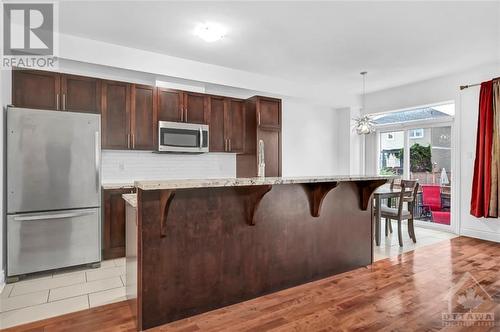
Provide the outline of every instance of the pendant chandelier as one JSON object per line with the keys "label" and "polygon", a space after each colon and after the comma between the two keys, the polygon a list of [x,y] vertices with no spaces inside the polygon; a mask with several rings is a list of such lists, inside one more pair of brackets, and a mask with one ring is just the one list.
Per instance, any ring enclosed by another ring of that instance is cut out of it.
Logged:
{"label": "pendant chandelier", "polygon": [[[366,135],[375,132],[375,124],[372,120],[368,115],[364,115],[353,119],[354,123],[353,131],[354,129],[358,135]],[[364,71],[360,73],[363,78],[363,85],[362,106],[361,113],[365,112],[366,100],[365,102],[366,96],[366,89],[365,91],[366,83],[366,76],[368,72]]]}

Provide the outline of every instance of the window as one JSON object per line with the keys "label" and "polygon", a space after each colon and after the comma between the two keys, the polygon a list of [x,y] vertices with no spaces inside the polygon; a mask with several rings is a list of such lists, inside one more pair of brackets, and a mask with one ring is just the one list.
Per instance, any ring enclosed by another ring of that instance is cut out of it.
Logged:
{"label": "window", "polygon": [[420,128],[416,129],[409,130],[409,138],[412,139],[423,138],[424,136],[424,129]]}

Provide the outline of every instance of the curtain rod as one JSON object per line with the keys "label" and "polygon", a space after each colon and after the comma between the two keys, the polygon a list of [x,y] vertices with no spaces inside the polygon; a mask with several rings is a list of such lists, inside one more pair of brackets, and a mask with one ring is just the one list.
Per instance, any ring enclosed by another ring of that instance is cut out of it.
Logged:
{"label": "curtain rod", "polygon": [[460,90],[462,90],[472,87],[476,86],[480,86],[481,84],[482,83],[478,83],[476,84],[464,85],[460,86]]}
{"label": "curtain rod", "polygon": [[[472,87],[476,86],[480,86],[482,84],[480,83],[475,83],[477,84],[464,85],[460,86],[460,90],[462,90]],[[500,80],[500,77],[499,77],[492,79],[492,81],[496,80]]]}

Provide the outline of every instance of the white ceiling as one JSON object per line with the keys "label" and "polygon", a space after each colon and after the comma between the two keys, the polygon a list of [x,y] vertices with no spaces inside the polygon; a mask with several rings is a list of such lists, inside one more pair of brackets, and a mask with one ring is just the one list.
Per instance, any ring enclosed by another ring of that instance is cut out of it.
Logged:
{"label": "white ceiling", "polygon": [[[311,88],[315,86],[334,89],[343,89],[348,93],[361,93],[361,79],[359,72],[365,69],[369,71],[367,90],[373,91],[439,76],[500,59],[500,2],[459,1],[431,2],[412,1],[328,2],[240,2],[100,1],[72,1],[60,3],[60,31],[64,33],[252,72],[283,78]],[[206,43],[191,33],[197,22],[212,21],[225,25],[228,30],[227,37],[216,43]]]}

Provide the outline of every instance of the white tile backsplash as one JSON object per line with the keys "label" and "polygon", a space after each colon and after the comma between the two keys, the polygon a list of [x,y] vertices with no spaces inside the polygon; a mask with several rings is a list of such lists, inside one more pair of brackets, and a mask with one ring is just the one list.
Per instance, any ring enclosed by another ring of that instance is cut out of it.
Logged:
{"label": "white tile backsplash", "polygon": [[102,183],[125,183],[140,180],[179,179],[221,178],[236,177],[236,159],[235,154],[225,153],[183,154],[166,154],[154,153],[150,151],[124,151],[102,150]]}

